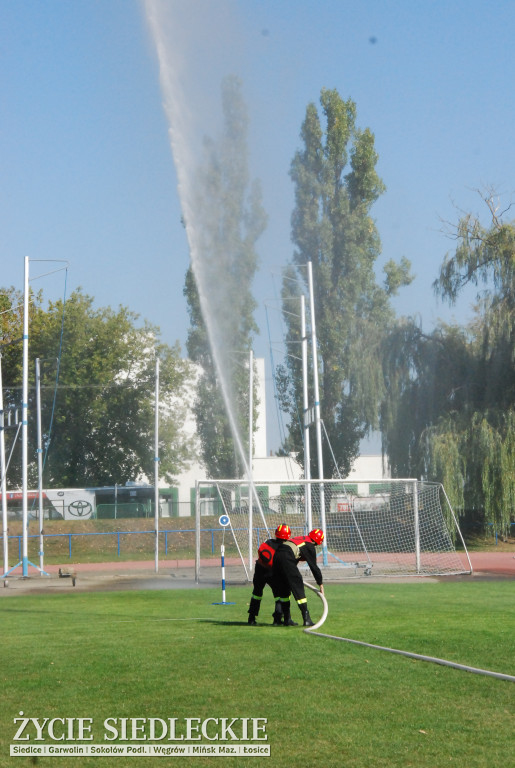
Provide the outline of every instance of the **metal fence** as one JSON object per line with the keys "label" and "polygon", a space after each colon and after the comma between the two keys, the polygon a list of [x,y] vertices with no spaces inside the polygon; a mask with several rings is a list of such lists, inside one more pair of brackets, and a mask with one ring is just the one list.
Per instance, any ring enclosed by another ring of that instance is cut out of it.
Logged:
{"label": "metal fence", "polygon": [[[143,530],[133,531],[121,530],[104,532],[70,532],[43,535],[44,553],[53,560],[57,557],[66,557],[70,561],[74,560],[74,553],[80,552],[79,556],[83,556],[86,539],[89,551],[100,557],[99,561],[105,561],[110,555],[123,560],[137,559],[137,556],[147,553],[151,556],[155,547],[155,530]],[[173,553],[173,557],[179,559],[193,559],[195,547],[195,528],[159,530],[159,552],[165,557]],[[202,550],[207,557],[219,555],[223,534],[221,527],[201,528]],[[27,537],[30,556],[34,557],[39,554],[39,534],[32,534]],[[18,559],[22,560],[22,534],[8,536],[9,543],[17,543]],[[226,553],[237,554],[236,548],[232,540],[226,542]],[[260,535],[266,538],[266,532],[264,528]],[[13,546],[9,546],[10,552],[14,558]]]}
{"label": "metal fence", "polygon": [[[84,542],[88,538],[89,552],[93,552],[95,556],[89,559],[102,562],[114,557],[123,560],[137,559],[146,553],[150,559],[155,549],[155,530],[143,530],[131,531],[122,530],[105,532],[73,532],[50,534],[44,534],[44,554],[54,561],[58,558],[74,561],[74,555],[84,555]],[[162,556],[169,556],[173,553],[174,559],[193,559],[195,551],[195,527],[190,528],[159,530],[159,551]],[[208,527],[200,529],[202,555],[207,557],[219,555],[224,531],[219,527]],[[15,557],[14,550],[17,544],[17,560],[22,560],[22,534],[8,536],[11,559]],[[30,551],[29,556],[36,557],[39,553],[39,534],[32,534],[27,537]],[[225,538],[225,553],[238,555],[231,535]],[[267,529],[255,527],[255,532],[258,542],[267,538]],[[492,530],[492,536],[497,546],[500,538],[496,531]],[[511,523],[511,531],[515,527],[515,523]]]}

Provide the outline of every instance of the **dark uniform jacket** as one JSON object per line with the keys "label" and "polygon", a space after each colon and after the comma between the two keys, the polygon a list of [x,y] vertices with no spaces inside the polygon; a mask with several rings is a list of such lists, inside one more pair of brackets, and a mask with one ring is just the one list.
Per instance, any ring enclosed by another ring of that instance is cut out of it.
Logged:
{"label": "dark uniform jacket", "polygon": [[323,577],[316,561],[317,554],[315,545],[312,541],[309,536],[299,536],[297,537],[292,537],[291,541],[297,545],[299,553],[298,559],[306,562],[307,563],[318,586],[320,586],[323,582]]}
{"label": "dark uniform jacket", "polygon": [[266,541],[261,544],[258,549],[258,561],[260,565],[266,568],[271,568],[273,564],[274,556],[277,549],[282,544],[282,540],[274,538]]}

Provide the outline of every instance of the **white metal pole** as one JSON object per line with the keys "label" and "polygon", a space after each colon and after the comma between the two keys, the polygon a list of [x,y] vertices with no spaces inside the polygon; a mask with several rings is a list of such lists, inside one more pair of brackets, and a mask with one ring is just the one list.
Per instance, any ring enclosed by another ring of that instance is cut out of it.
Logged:
{"label": "white metal pole", "polygon": [[155,571],[158,572],[159,568],[159,363],[159,359],[156,355],[155,382],[155,431],[154,486],[155,512]]}
{"label": "white metal pole", "polygon": [[29,258],[25,256],[24,265],[24,307],[23,330],[23,369],[22,392],[22,577],[28,577],[28,505],[27,484],[28,454],[28,340],[29,318]]}
{"label": "white metal pole", "polygon": [[420,573],[421,568],[420,553],[420,528],[419,517],[418,494],[418,485],[417,480],[414,480],[413,487],[413,498],[414,520],[415,547],[416,567],[416,574]]}
{"label": "white metal pole", "polygon": [[[308,352],[308,341],[306,333],[305,304],[305,298],[303,294],[301,296],[301,325],[302,359],[303,391],[303,407],[304,421],[303,425],[304,433],[304,475],[306,480],[311,480],[310,467],[310,422],[309,411],[308,388],[308,364],[307,360]],[[308,531],[312,529],[311,488],[311,484],[307,484],[305,495],[305,518]]]}
{"label": "white metal pole", "polygon": [[221,563],[222,585],[222,602],[225,603],[226,601],[226,597],[225,574],[225,548],[223,543],[221,546]]}
{"label": "white metal pole", "polygon": [[471,575],[473,572],[473,568],[471,560],[462,534],[455,514],[443,485],[440,485],[441,490],[445,498],[452,517],[457,531],[459,535],[463,548],[467,558]]}
{"label": "white metal pole", "polygon": [[249,355],[249,455],[248,478],[249,487],[248,492],[249,503],[248,538],[248,555],[249,571],[251,570],[253,561],[253,505],[253,367],[253,352],[251,348]]}
{"label": "white metal pole", "polygon": [[199,481],[195,479],[195,582],[199,584],[200,576],[200,504],[200,490]]}
{"label": "white metal pole", "polygon": [[2,356],[0,352],[0,417],[1,421],[0,426],[0,461],[1,483],[2,508],[3,548],[3,573],[6,574],[8,570],[8,536],[7,513],[6,475],[5,446],[5,415],[3,405],[3,388],[1,362]]}
{"label": "white metal pole", "polygon": [[[315,423],[319,472],[319,479],[323,481],[324,477],[320,412],[317,349],[315,314],[313,284],[312,264],[310,260],[308,263],[308,280],[310,304],[311,329],[312,345],[314,395]],[[321,527],[326,532],[325,511],[325,500],[324,485],[322,481],[320,485],[320,503]],[[323,543],[323,564],[327,565],[327,535]]]}
{"label": "white metal pole", "polygon": [[40,575],[43,576],[44,558],[44,546],[43,523],[44,510],[43,509],[43,489],[42,485],[43,463],[42,435],[41,420],[41,373],[40,358],[36,358],[35,364],[36,382],[36,397],[37,419],[37,446],[38,468],[38,508],[39,530],[39,559]]}

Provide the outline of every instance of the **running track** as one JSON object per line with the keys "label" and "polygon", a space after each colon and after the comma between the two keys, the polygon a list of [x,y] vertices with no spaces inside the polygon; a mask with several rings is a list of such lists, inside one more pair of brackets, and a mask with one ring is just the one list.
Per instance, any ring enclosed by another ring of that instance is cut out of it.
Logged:
{"label": "running track", "polygon": [[[515,552],[469,552],[470,559],[475,573],[486,573],[510,575],[515,576]],[[50,573],[58,573],[60,567],[65,568],[72,568],[77,572],[110,572],[122,569],[139,570],[152,570],[155,566],[155,561],[117,561],[113,562],[73,564],[65,563],[61,566],[57,565],[51,565],[45,566],[45,570]],[[158,567],[172,569],[193,568],[195,564],[194,560],[180,560],[160,559]],[[201,559],[201,568],[210,567],[220,567],[220,561],[216,559]],[[225,565],[239,565],[241,561],[237,558],[226,558]],[[465,569],[468,569],[468,564],[465,554],[459,553]]]}

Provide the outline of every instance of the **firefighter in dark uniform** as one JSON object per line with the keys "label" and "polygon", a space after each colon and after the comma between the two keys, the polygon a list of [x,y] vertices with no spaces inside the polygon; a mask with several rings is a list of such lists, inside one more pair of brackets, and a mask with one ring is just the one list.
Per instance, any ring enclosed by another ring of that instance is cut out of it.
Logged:
{"label": "firefighter in dark uniform", "polygon": [[[322,575],[316,563],[315,540],[319,539],[318,543],[323,542],[324,534],[319,528],[307,537],[303,536],[288,540],[283,540],[275,553],[272,570],[272,586],[276,599],[276,610],[274,614],[274,625],[281,624],[280,608],[285,624],[290,626],[296,624],[291,620],[290,607],[290,593],[292,593],[301,612],[304,626],[313,626],[314,624],[309,614],[302,576],[298,570],[297,563],[302,559],[306,560],[322,592],[323,592]],[[288,526],[279,526],[276,532],[282,527],[286,528]]]}
{"label": "firefighter in dark uniform", "polygon": [[300,561],[305,561],[310,569],[314,579],[319,588],[320,592],[324,594],[323,579],[322,572],[318,566],[316,559],[317,557],[316,546],[322,544],[324,540],[324,532],[320,529],[314,529],[306,536],[302,536],[292,537],[291,540],[296,544],[299,549],[300,555]]}
{"label": "firefighter in dark uniform", "polygon": [[[289,527],[282,525],[277,528],[275,534],[275,538],[267,540],[260,545],[258,549],[258,559],[256,560],[253,581],[253,590],[249,607],[248,625],[256,625],[256,618],[259,612],[264,589],[267,584],[271,586],[277,601],[279,597],[276,593],[272,584],[273,566],[273,561],[277,550],[284,540],[291,536],[291,531]],[[277,616],[274,612],[274,624]]]}

